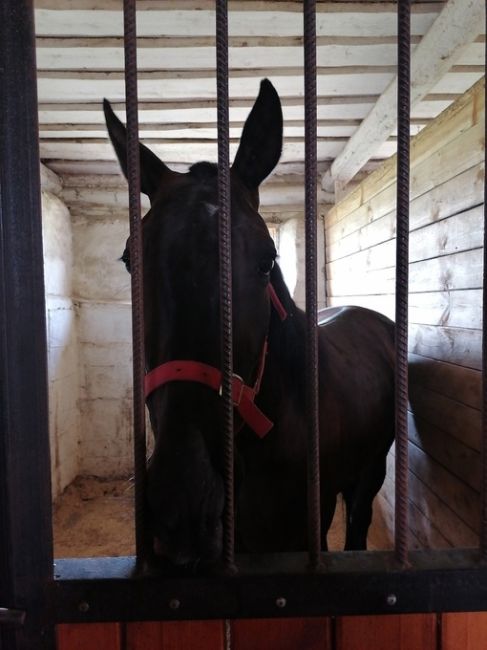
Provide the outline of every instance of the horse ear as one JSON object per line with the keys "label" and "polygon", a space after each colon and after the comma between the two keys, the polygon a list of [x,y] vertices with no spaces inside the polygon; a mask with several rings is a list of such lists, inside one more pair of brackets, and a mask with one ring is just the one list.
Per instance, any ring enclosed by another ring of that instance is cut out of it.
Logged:
{"label": "horse ear", "polygon": [[259,94],[244,126],[239,147],[232,168],[240,177],[249,189],[257,189],[261,182],[272,172],[280,157],[282,149],[283,118],[280,99],[273,85],[267,78],[261,81]]}
{"label": "horse ear", "polygon": [[[140,161],[141,191],[152,199],[157,190],[160,186],[162,180],[165,175],[174,173],[151,151],[139,142]],[[108,100],[104,98],[103,106],[108,133],[124,175],[127,179],[127,132],[125,127],[115,114]]]}

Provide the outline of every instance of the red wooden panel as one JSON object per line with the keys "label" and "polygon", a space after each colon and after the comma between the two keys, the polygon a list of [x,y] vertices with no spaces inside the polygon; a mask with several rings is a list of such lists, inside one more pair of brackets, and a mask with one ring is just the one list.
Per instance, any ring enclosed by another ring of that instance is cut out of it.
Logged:
{"label": "red wooden panel", "polygon": [[121,629],[119,623],[92,623],[88,624],[59,624],[56,629],[57,643],[57,650],[121,650]]}
{"label": "red wooden panel", "polygon": [[361,616],[353,617],[341,617],[337,619],[336,628],[336,650],[437,650],[436,615],[432,614],[417,614],[413,615]]}
{"label": "red wooden panel", "polygon": [[445,614],[441,615],[442,639],[441,650],[485,650],[487,646],[487,612],[480,613],[465,613]]}
{"label": "red wooden panel", "polygon": [[232,622],[232,650],[331,650],[331,628],[329,619],[321,618],[301,618],[299,619],[262,619],[240,620]]}
{"label": "red wooden panel", "polygon": [[126,624],[126,650],[224,650],[224,621],[189,621],[187,622],[140,622]]}

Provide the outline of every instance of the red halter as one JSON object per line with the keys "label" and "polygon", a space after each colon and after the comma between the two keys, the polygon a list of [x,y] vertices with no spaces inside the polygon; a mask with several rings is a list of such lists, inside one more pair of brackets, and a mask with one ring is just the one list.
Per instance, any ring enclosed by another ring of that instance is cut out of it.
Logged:
{"label": "red halter", "polygon": [[[220,370],[209,365],[197,361],[187,360],[174,360],[162,364],[147,373],[145,377],[145,393],[146,397],[158,388],[170,382],[177,381],[188,381],[200,383],[221,393],[222,374]],[[253,402],[259,391],[264,371],[267,352],[267,338],[265,339],[260,358],[256,381],[253,387],[247,386],[241,377],[235,374],[233,375],[232,388],[233,403],[239,414],[246,424],[260,437],[264,437],[274,425]],[[287,312],[278,297],[273,287],[269,284],[268,289],[271,301],[281,320],[286,320]]]}

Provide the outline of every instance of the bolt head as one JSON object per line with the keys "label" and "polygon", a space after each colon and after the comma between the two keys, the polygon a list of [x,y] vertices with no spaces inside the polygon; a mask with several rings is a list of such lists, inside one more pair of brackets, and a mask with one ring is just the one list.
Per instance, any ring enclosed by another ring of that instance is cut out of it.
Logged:
{"label": "bolt head", "polygon": [[387,604],[390,606],[395,606],[397,603],[397,596],[394,594],[389,594],[386,599]]}
{"label": "bolt head", "polygon": [[286,598],[282,597],[278,597],[275,602],[275,603],[278,608],[282,608],[286,607],[287,603],[287,602]]}

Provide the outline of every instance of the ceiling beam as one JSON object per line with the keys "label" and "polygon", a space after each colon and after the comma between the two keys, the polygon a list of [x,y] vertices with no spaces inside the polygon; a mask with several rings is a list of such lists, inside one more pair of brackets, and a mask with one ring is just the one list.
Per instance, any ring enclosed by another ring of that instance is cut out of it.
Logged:
{"label": "ceiling beam", "polygon": [[[120,10],[120,0],[36,0],[35,5],[37,9],[72,11],[115,11]],[[325,0],[317,0],[317,13],[338,12],[351,12],[359,10],[363,12],[375,13],[396,10],[394,1],[380,0],[365,3],[361,0],[355,2],[348,0],[340,2]],[[215,4],[213,0],[184,0],[184,4],[179,0],[137,0],[137,11],[171,10],[198,11],[214,11]],[[228,4],[230,12],[237,11],[258,12],[269,10],[268,2],[261,0],[229,0]],[[273,0],[273,10],[278,11],[283,11],[302,14],[302,3],[298,0]],[[435,5],[440,6],[443,0],[427,0],[414,4],[415,11],[428,13],[434,9]]]}
{"label": "ceiling beam", "polygon": [[[54,73],[50,75],[42,74],[38,76],[38,103],[65,102],[68,98],[71,102],[100,101],[104,96],[113,102],[125,101],[124,80],[116,73],[107,73],[103,78],[64,78],[63,74]],[[211,100],[216,99],[216,84],[213,74],[190,80],[170,79],[162,79],[159,73],[146,73],[138,81],[139,102],[154,101],[173,102]],[[368,73],[352,73],[344,75],[337,71],[331,74],[319,74],[316,81],[318,94],[324,97],[373,94],[380,95],[390,82],[394,72]],[[262,76],[229,79],[229,92],[232,99],[247,99],[256,100]],[[281,99],[294,98],[303,98],[303,75],[277,76],[273,74],[271,78]]]}
{"label": "ceiling beam", "polygon": [[[40,145],[40,156],[45,163],[50,160],[79,161],[109,161],[114,160],[114,154],[111,145],[105,140],[80,140],[76,141],[64,140],[41,140]],[[187,165],[203,160],[215,161],[217,157],[217,149],[216,142],[192,142],[184,143],[178,141],[151,141],[149,145],[152,151],[170,166],[174,163],[181,163]],[[345,138],[335,138],[317,141],[317,154],[320,161],[332,161],[343,148]],[[287,140],[284,145],[279,164],[302,161],[304,157],[304,144],[301,140],[293,141]],[[383,143],[374,158],[385,159],[392,155],[396,149],[395,139]],[[233,160],[237,149],[238,142],[231,141],[230,146],[230,153]]]}
{"label": "ceiling beam", "polygon": [[[464,47],[476,39],[485,26],[485,0],[449,0],[419,45],[415,49],[411,59],[411,105],[413,106],[434,88],[460,58]],[[322,186],[327,192],[333,192],[336,184],[341,187],[348,183],[362,167],[376,152],[387,139],[396,127],[397,76],[382,94],[372,110],[348,142],[344,149],[323,177]]]}
{"label": "ceiling beam", "polygon": [[[55,46],[47,46],[46,42],[54,39],[38,39],[36,55],[38,71],[123,71],[124,65],[123,46],[95,46],[89,43],[77,46],[72,43],[73,39],[57,39]],[[198,47],[187,45],[180,47],[149,46],[142,48],[138,41],[137,65],[140,73],[158,70],[180,74],[185,71],[213,70],[215,66],[215,48],[211,45]],[[357,45],[341,44],[317,46],[316,51],[318,68],[325,68],[331,65],[335,68],[358,66],[371,66],[396,65],[397,55],[397,46],[395,42],[388,43],[370,43]],[[231,75],[243,70],[261,69],[263,60],[266,68],[280,70],[303,68],[303,48],[301,44],[274,46],[266,44],[259,46],[246,46],[229,47],[229,66]],[[483,65],[484,53],[484,43],[478,42],[468,46],[459,61],[459,65]],[[102,41],[105,39],[85,39],[85,41]]]}
{"label": "ceiling beam", "polygon": [[[70,2],[71,9],[64,10],[65,0],[54,3],[56,8],[42,8],[36,1],[36,34],[42,37],[70,36],[75,37],[115,37],[123,35],[123,16],[120,10],[120,2],[110,3],[110,9],[106,0],[84,3]],[[359,36],[380,37],[394,34],[396,29],[396,3],[340,3],[330,2],[318,5],[316,19],[317,37],[332,36],[350,37]],[[302,38],[302,2],[274,3],[249,3],[239,0],[231,4],[229,18],[229,37],[293,37]],[[137,4],[137,30],[140,37],[160,36],[162,25],[166,36],[177,37],[214,37],[215,29],[214,1],[197,11],[187,9],[185,3],[178,3],[179,7],[170,8],[169,3],[147,2],[145,11],[140,0]],[[413,3],[411,25],[412,35],[423,35],[437,16],[441,3]]]}
{"label": "ceiling beam", "polygon": [[[37,51],[37,70],[85,70],[122,71],[124,67],[123,47],[93,47],[90,43],[75,47],[67,38],[52,47],[45,47],[42,40],[38,38]],[[215,48],[211,45],[196,48],[190,45],[182,47],[152,47],[138,48],[137,59],[139,71],[163,70],[167,72],[210,70],[215,68]],[[289,69],[302,68],[304,62],[302,45],[291,44],[283,46],[230,47],[229,52],[229,66],[232,71],[247,70],[262,68],[263,61],[266,68]],[[395,63],[397,49],[394,43],[382,44],[340,45],[316,46],[317,67],[329,66],[332,61],[334,67],[365,66],[383,66],[386,60],[390,66]],[[478,44],[479,53],[483,44]]]}
{"label": "ceiling beam", "polygon": [[[144,101],[139,99],[138,106],[139,112],[150,111],[171,111],[188,115],[196,110],[216,110],[216,100],[211,98],[196,100],[194,97],[188,100],[152,100]],[[369,106],[367,113],[370,109],[370,105],[374,105],[380,96],[376,94],[372,95],[345,95],[325,96],[317,98],[318,109],[339,106],[339,115],[346,117],[351,117],[346,110],[349,106],[353,111],[357,107]],[[92,112],[99,113],[101,104],[99,97],[92,100],[84,99],[80,102],[71,101],[39,102],[38,106],[40,114],[49,114],[70,113],[82,111],[88,114]],[[434,104],[448,104],[458,99],[459,92],[436,92],[425,97],[424,101]],[[303,102],[303,97],[281,97],[281,102],[284,112],[288,110],[297,111],[300,117],[304,117]],[[230,112],[247,109],[241,119],[245,119],[255,100],[251,98],[229,98]],[[118,101],[111,101],[112,108],[124,114],[125,108],[125,103],[123,99]],[[185,121],[187,117],[181,120],[178,117],[176,121]],[[365,115],[357,115],[361,120]],[[324,116],[317,115],[319,119]],[[285,116],[285,120],[291,118]],[[72,119],[66,120],[71,123]]]}
{"label": "ceiling beam", "polygon": [[[87,160],[75,160],[51,159],[45,162],[49,168],[61,176],[64,180],[70,176],[76,179],[81,175],[115,175],[120,173],[119,163],[114,160],[101,160],[97,159]],[[304,175],[304,161],[294,162],[282,163],[280,162],[273,172],[272,177],[273,179],[291,174],[296,175]],[[175,171],[186,172],[188,168],[186,163],[172,163],[171,168]],[[320,177],[330,163],[329,162],[319,161],[317,167],[318,176]],[[371,162],[365,167],[370,171],[376,168],[379,162]],[[76,183],[75,179],[70,185],[74,187]]]}

